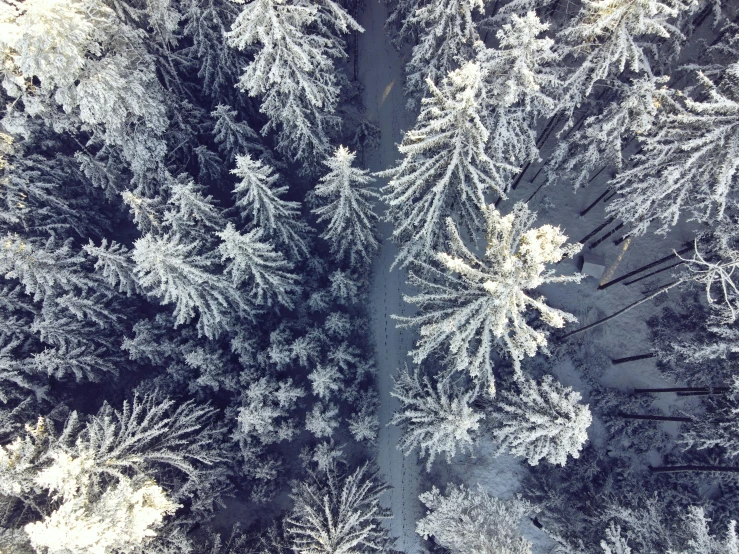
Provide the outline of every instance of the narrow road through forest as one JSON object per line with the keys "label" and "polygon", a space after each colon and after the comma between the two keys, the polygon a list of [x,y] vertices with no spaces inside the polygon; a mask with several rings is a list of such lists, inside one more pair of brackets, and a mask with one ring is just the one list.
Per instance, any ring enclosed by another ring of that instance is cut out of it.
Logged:
{"label": "narrow road through forest", "polygon": [[[370,297],[373,333],[377,350],[380,429],[378,444],[378,464],[383,477],[393,487],[385,496],[386,506],[392,509],[392,518],[387,522],[392,537],[396,538],[395,548],[407,554],[421,553],[421,540],[415,532],[415,521],[423,516],[418,496],[422,489],[419,482],[426,472],[419,466],[415,452],[406,457],[396,447],[400,433],[398,428],[387,425],[398,406],[398,401],[390,395],[396,370],[409,360],[407,353],[412,346],[412,332],[397,330],[389,315],[407,313],[409,309],[402,301],[406,276],[405,271],[389,269],[398,250],[390,241],[392,226],[382,221],[378,227],[382,238],[381,251],[374,264]],[[359,79],[365,88],[363,97],[367,119],[379,125],[382,134],[380,147],[366,154],[367,167],[373,171],[383,170],[392,166],[399,156],[396,145],[401,139],[401,129],[408,129],[413,123],[414,115],[406,112],[403,94],[403,76],[400,56],[390,43],[384,27],[388,12],[382,0],[366,0],[366,5],[360,16],[360,22],[366,30],[359,38]],[[386,180],[378,180],[376,184],[378,188],[386,184]]]}

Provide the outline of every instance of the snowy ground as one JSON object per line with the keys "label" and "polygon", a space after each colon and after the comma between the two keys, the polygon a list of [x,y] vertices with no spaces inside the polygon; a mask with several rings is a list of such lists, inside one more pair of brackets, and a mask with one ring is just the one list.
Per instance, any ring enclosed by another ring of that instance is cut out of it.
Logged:
{"label": "snowy ground", "polygon": [[[420,538],[415,532],[415,523],[423,514],[418,498],[419,493],[426,488],[421,482],[425,477],[414,453],[406,458],[396,447],[400,435],[399,428],[386,426],[399,403],[389,395],[393,385],[392,377],[398,368],[408,361],[407,352],[412,348],[412,333],[399,332],[390,318],[390,314],[403,314],[407,309],[402,300],[406,280],[405,271],[388,271],[398,249],[388,240],[392,230],[391,224],[381,223],[379,228],[383,240],[380,254],[375,262],[370,299],[373,331],[377,346],[378,380],[380,400],[380,429],[378,458],[380,470],[392,488],[386,498],[387,506],[391,508],[393,517],[388,522],[392,536],[397,538],[395,549],[410,554],[416,554],[422,551]],[[387,41],[384,25],[387,14],[386,6],[378,0],[369,0],[360,18],[365,30],[359,41],[359,78],[364,86],[364,104],[367,110],[366,117],[379,125],[382,133],[380,148],[367,154],[366,161],[370,170],[377,171],[391,167],[399,155],[395,145],[401,140],[402,130],[412,126],[415,117],[404,110],[402,63],[398,53]],[[387,181],[378,181],[377,186],[383,186]]]}

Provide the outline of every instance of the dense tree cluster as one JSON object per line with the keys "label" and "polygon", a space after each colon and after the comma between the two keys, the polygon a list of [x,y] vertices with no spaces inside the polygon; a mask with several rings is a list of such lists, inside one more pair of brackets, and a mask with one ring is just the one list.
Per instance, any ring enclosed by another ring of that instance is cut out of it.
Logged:
{"label": "dense tree cluster", "polygon": [[[39,0],[0,3],[0,56],[2,60],[0,310],[2,314],[0,378],[0,551],[91,554],[197,552],[250,543],[236,529],[228,542],[206,531],[228,497],[237,497],[255,514],[295,480],[317,485],[295,486],[295,513],[286,525],[285,545],[304,544],[295,531],[313,495],[330,494],[337,505],[324,515],[334,544],[376,549],[386,539],[377,499],[385,486],[365,463],[379,427],[365,306],[368,267],[378,246],[369,175],[353,165],[354,153],[340,145],[360,130],[339,130],[338,101],[349,81],[334,64],[345,56],[344,36],[362,29],[338,3],[252,2],[243,6],[218,0],[124,2]],[[249,525],[268,527],[275,515],[268,510]],[[303,200],[315,197],[323,203],[314,216]],[[292,465],[295,449],[308,451],[304,464]],[[331,518],[343,513],[346,525],[337,531]]]}
{"label": "dense tree cluster", "polygon": [[[739,377],[735,371],[739,342],[737,187],[739,156],[739,47],[736,5],[709,0],[495,0],[389,0],[388,36],[405,59],[404,108],[417,119],[403,131],[394,160],[370,152],[392,142],[365,113],[357,70],[362,55],[358,50],[363,2],[347,0],[0,0],[0,552],[51,554],[221,553],[365,554],[394,551],[384,482],[373,457],[391,447],[423,458],[430,482],[420,494],[415,532],[432,552],[528,554],[538,548],[534,532],[565,553],[736,553],[739,494],[726,476],[739,472]],[[557,289],[585,278],[565,260],[593,250],[617,232],[618,259],[600,283],[601,289],[670,260],[672,264],[633,280],[651,279],[646,293],[623,309],[581,327]],[[669,291],[673,296],[648,323],[653,373],[671,387],[627,390],[605,376],[609,362],[591,330]],[[407,274],[409,312],[394,316],[399,326],[417,331],[410,366],[399,370],[390,390],[377,390],[376,376],[399,368],[376,367],[371,278],[385,279],[378,251],[397,252],[392,269]],[[470,463],[481,442],[520,471],[521,488],[503,498],[456,480],[455,463]],[[551,196],[598,188],[579,214],[606,217],[581,243],[567,242],[565,213],[551,213]],[[630,245],[678,234],[691,245],[608,283]],[[534,199],[544,185],[549,203],[537,199],[545,223],[538,224]],[[244,528],[226,523],[229,511],[245,515]],[[364,162],[370,155],[387,165],[372,174]],[[398,444],[390,444],[385,424],[398,427]],[[343,66],[355,62],[354,82]]]}

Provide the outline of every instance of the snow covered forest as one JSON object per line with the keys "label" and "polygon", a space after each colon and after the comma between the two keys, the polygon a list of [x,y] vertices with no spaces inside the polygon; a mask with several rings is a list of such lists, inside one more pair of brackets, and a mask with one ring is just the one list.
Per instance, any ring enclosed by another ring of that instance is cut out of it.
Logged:
{"label": "snow covered forest", "polygon": [[0,0],[0,554],[739,554],[739,372],[739,242],[739,2],[717,0]]}

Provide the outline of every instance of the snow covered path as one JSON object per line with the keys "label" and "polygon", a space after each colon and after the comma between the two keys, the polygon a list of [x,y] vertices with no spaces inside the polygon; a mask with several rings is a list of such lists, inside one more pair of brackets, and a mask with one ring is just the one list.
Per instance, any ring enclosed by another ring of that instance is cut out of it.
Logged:
{"label": "snow covered path", "polygon": [[[412,333],[398,331],[389,315],[406,313],[408,309],[402,300],[406,272],[396,270],[388,271],[398,249],[389,240],[392,229],[390,224],[380,223],[380,232],[383,240],[380,254],[374,264],[370,299],[373,331],[377,349],[378,381],[380,400],[380,432],[378,444],[378,458],[380,470],[386,480],[392,487],[386,497],[387,506],[392,509],[392,519],[388,521],[392,537],[398,538],[394,548],[407,554],[421,553],[421,540],[415,532],[415,522],[423,515],[417,496],[421,490],[419,482],[425,472],[418,464],[416,454],[406,457],[396,447],[400,434],[398,428],[386,426],[399,403],[390,394],[396,369],[408,361],[407,353],[412,345]],[[373,171],[388,169],[399,156],[395,144],[401,140],[401,128],[408,129],[413,123],[413,115],[404,110],[402,62],[398,53],[387,40],[384,25],[387,15],[386,6],[379,0],[367,0],[367,4],[359,19],[366,31],[359,38],[359,78],[364,86],[364,104],[367,110],[366,117],[380,126],[382,134],[380,148],[366,154],[367,166]],[[384,185],[386,181],[378,181],[377,187]]]}

